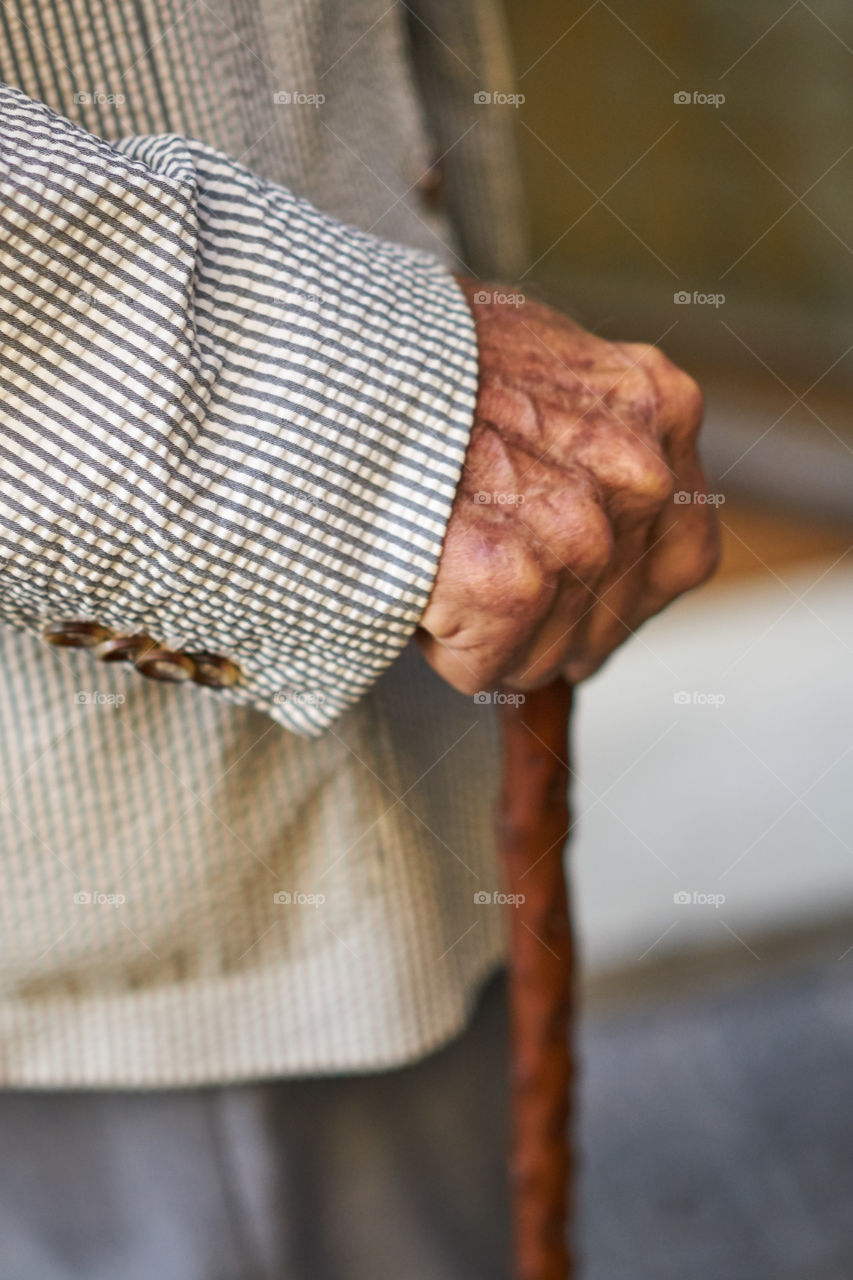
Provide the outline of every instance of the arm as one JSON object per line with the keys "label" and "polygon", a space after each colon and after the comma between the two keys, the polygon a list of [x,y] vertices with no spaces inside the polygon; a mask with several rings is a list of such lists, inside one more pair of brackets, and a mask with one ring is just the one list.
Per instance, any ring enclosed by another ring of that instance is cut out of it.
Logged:
{"label": "arm", "polygon": [[121,632],[145,632],[174,648],[217,652],[240,666],[241,679],[222,696],[253,705],[294,730],[316,734],[365,691],[411,637],[429,596],[470,431],[476,388],[476,344],[471,316],[456,284],[433,259],[349,229],[201,143],[168,135],[106,144],[11,88],[1,88],[0,104],[0,621],[37,630],[60,616],[90,618]]}

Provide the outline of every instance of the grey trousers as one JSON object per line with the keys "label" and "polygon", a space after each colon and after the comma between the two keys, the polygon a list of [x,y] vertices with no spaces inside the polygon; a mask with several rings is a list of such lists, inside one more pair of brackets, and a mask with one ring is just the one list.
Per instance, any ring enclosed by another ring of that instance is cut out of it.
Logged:
{"label": "grey trousers", "polygon": [[498,977],[485,989],[472,1024],[457,1040],[416,1065],[377,1075],[145,1093],[8,1091],[0,1094],[0,1280],[404,1280],[505,1280],[509,1276],[505,981]]}

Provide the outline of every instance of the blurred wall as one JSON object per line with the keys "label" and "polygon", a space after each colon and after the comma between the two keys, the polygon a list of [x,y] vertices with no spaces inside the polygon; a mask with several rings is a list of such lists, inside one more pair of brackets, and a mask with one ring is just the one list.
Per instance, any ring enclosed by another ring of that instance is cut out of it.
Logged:
{"label": "blurred wall", "polygon": [[[567,3],[506,0],[523,103],[517,121],[533,221],[535,266],[529,278],[546,296],[572,308],[585,323],[603,333],[656,338],[666,331],[665,348],[700,373],[723,369],[731,376],[757,374],[760,366],[743,342],[771,364],[810,380],[839,359],[822,386],[846,388],[853,375],[853,360],[843,354],[851,339],[850,302],[853,295],[853,5],[843,0],[784,3],[726,0],[571,0]],[[724,305],[675,305],[673,296],[680,290],[726,296]],[[693,102],[693,93],[724,96],[723,102]]]}
{"label": "blurred wall", "polygon": [[[687,0],[506,1],[523,104],[515,111],[532,217],[534,266],[524,282],[604,336],[656,341],[702,381],[709,409],[703,452],[721,507],[727,568],[733,551],[741,569],[655,619],[581,691],[577,718],[575,890],[587,974],[634,966],[701,947],[732,946],[748,964],[760,964],[768,934],[848,916],[853,906],[853,813],[849,775],[853,570],[849,568],[853,511],[853,322],[853,3],[836,0]],[[822,550],[815,526],[833,514],[840,523]],[[774,508],[755,522],[760,501]]]}

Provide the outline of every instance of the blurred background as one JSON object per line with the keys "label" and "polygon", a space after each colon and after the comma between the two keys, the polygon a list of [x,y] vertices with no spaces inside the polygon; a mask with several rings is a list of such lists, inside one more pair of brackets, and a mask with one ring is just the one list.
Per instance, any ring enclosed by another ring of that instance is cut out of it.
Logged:
{"label": "blurred background", "polygon": [[583,1234],[589,1280],[768,1279],[848,1280],[853,1271],[853,793],[853,436],[850,393],[853,370],[853,8],[840,0],[736,3],[730,0],[537,3],[507,0],[521,103],[516,118],[534,231],[534,264],[523,283],[603,336],[655,341],[700,380],[708,400],[704,456],[723,525],[724,561],[715,583],[653,622],[581,693],[576,736],[574,883],[584,968],[583,1094]]}

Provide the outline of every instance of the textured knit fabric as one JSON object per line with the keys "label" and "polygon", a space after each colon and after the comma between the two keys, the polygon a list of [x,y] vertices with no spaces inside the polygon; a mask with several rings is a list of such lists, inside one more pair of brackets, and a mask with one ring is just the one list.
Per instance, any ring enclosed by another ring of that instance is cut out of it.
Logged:
{"label": "textured knit fabric", "polygon": [[[174,11],[168,0],[119,7],[105,0],[6,4],[0,33],[0,212],[0,528],[3,685],[0,691],[2,926],[0,1080],[15,1084],[173,1084],[382,1066],[417,1056],[461,1026],[480,980],[503,954],[502,913],[474,902],[474,891],[497,888],[489,825],[497,755],[491,713],[443,686],[407,643],[429,593],[470,426],[477,364],[470,315],[443,262],[465,268],[442,218],[423,209],[416,185],[431,150],[407,46],[407,19],[420,69],[462,57],[471,85],[434,117],[434,135],[469,151],[479,134],[492,183],[479,192],[508,239],[517,223],[505,117],[476,110],[473,92],[489,79],[500,26],[481,4],[443,40],[451,6],[318,3],[227,0]],[[171,646],[216,651],[240,663],[244,679],[230,692],[152,684],[124,666],[98,664],[87,652],[49,649],[37,638],[45,621],[88,616],[122,631],[145,630]]]}

